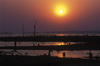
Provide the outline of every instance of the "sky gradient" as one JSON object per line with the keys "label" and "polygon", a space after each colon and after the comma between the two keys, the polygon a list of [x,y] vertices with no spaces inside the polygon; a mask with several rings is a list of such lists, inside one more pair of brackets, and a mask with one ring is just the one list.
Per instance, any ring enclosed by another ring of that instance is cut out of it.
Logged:
{"label": "sky gradient", "polygon": [[[22,25],[26,26],[25,27],[25,32],[33,32],[34,30],[34,25],[36,20],[37,20],[36,27],[36,32],[45,32],[62,31],[76,31],[74,30],[81,31],[100,31],[100,0],[0,0],[1,1],[0,4],[0,32],[22,32]],[[59,6],[64,6],[66,13],[65,15],[61,16],[60,16],[55,12],[58,7],[59,9]]]}

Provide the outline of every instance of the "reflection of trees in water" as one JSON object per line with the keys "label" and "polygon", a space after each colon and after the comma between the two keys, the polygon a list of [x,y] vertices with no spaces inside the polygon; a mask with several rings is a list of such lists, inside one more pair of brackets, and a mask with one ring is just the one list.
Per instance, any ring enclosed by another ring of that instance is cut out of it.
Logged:
{"label": "reflection of trees in water", "polygon": [[8,52],[6,51],[0,51],[0,55],[11,55],[12,56],[16,54],[17,55],[21,55],[22,57],[22,53],[19,52],[15,50],[13,51]]}

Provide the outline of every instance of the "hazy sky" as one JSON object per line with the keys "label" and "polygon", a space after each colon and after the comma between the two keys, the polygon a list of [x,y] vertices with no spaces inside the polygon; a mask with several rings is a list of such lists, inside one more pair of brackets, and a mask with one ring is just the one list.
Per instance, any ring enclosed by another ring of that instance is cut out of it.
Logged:
{"label": "hazy sky", "polygon": [[[39,32],[43,32],[60,31],[71,31],[75,30],[84,31],[100,31],[100,0],[0,0],[1,1],[0,4],[0,32],[22,32],[22,25],[25,25],[25,32],[33,32],[34,30],[34,25],[36,20],[37,20],[36,27],[36,31]],[[63,10],[62,14],[63,12],[67,12],[63,14],[65,15],[60,16],[56,11],[57,11],[57,8],[62,8],[59,6],[62,6]]]}

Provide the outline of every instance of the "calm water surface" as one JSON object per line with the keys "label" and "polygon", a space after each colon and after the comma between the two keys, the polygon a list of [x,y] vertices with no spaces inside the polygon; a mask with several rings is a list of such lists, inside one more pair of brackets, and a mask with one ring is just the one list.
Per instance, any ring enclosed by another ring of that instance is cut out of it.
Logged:
{"label": "calm water surface", "polygon": [[[65,52],[66,56],[64,57],[68,57],[77,58],[88,57],[88,54],[87,54],[89,51],[90,50],[86,50],[74,51],[66,51],[68,50],[64,51],[57,51],[53,50],[51,53],[51,56],[63,57],[63,52]],[[38,44],[42,46],[48,45],[46,46],[53,45],[67,45],[67,43],[61,42],[17,42],[17,46],[34,46],[32,45],[37,46],[38,46]],[[21,52],[23,56],[24,55],[27,53],[27,55],[32,56],[37,56],[44,55],[44,54],[48,55],[49,50],[17,50],[20,54]],[[63,36],[71,36],[69,35],[73,36],[77,36],[82,35],[80,36],[88,35],[86,34],[88,33],[80,34],[54,34],[56,33],[52,34],[52,35]],[[14,46],[14,42],[0,42],[0,46]],[[94,56],[100,55],[100,50],[92,50],[91,52],[93,53],[93,57]],[[21,37],[21,34],[17,34],[13,35],[15,34],[11,35],[10,33],[10,35],[0,34],[0,36],[6,36],[4,37],[9,36],[19,36],[20,35]],[[4,51],[9,52],[13,50],[12,48],[12,50],[6,49],[0,49],[0,51]],[[95,36],[100,36],[100,34],[99,34],[91,33],[93,34],[88,34],[90,36],[97,35]],[[28,35],[30,34],[26,34],[25,36],[30,36],[33,34]],[[15,52],[14,55],[15,55],[19,54]],[[45,34],[41,34],[42,35],[47,35]],[[74,44],[76,43],[72,43],[70,44]],[[37,34],[37,35],[41,35],[39,34]]]}

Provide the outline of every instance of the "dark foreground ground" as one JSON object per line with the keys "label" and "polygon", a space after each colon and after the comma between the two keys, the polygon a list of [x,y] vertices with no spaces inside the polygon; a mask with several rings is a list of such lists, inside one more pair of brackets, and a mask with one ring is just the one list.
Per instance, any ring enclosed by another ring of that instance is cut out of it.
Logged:
{"label": "dark foreground ground", "polygon": [[5,55],[1,55],[0,58],[0,66],[23,66],[21,65],[26,66],[32,66],[30,65],[35,66],[100,66],[100,61],[98,60],[99,61],[95,60],[84,59],[76,58],[62,58],[47,56],[17,56]]}

